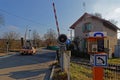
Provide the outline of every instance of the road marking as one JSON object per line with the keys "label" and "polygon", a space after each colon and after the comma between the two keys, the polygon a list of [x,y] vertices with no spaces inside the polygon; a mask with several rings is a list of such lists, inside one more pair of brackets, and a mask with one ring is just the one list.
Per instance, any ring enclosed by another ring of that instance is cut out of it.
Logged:
{"label": "road marking", "polygon": [[0,56],[0,59],[5,58],[12,56],[19,54],[17,53],[8,55],[2,56]]}

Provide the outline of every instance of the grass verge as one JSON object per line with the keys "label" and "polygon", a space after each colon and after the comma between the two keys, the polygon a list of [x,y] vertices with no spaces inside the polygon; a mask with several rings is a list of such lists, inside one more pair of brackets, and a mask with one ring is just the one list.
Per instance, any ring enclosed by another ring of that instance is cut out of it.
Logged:
{"label": "grass verge", "polygon": [[108,63],[111,64],[119,64],[120,66],[120,58],[111,58],[113,59],[108,59]]}
{"label": "grass verge", "polygon": [[[70,71],[71,75],[71,80],[92,80],[92,72],[91,68],[83,66],[84,65],[80,65],[73,63],[71,63]],[[119,77],[120,73],[119,72],[108,70],[105,69],[104,72],[104,80],[120,80],[120,75]]]}
{"label": "grass verge", "polygon": [[71,80],[92,80],[92,76],[91,73],[92,75],[92,70],[85,67],[86,66],[81,66],[74,63],[71,63],[70,70]]}
{"label": "grass verge", "polygon": [[[71,63],[70,66],[70,72],[71,80],[92,80],[92,75],[93,77],[92,73],[92,69],[89,67],[83,65],[79,65],[75,63]],[[56,65],[53,77],[54,79],[52,80],[67,80],[67,74],[64,72],[62,72],[58,64],[58,63],[54,65]],[[109,79],[116,80],[120,80],[120,75],[119,77],[120,73],[118,72],[117,72],[109,70],[104,70],[105,74],[104,72],[104,80],[111,80]],[[120,59],[116,58],[112,59],[110,59],[107,61],[111,64],[120,64]]]}
{"label": "grass verge", "polygon": [[58,63],[56,63],[52,64],[56,66],[55,67],[52,79],[55,80],[67,80],[67,73],[62,71],[61,70],[60,65],[59,67]]}

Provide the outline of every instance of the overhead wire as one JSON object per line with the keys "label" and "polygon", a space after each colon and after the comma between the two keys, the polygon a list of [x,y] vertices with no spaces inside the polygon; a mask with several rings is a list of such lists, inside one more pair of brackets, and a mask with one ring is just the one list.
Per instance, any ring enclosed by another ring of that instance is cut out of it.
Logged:
{"label": "overhead wire", "polygon": [[35,24],[37,24],[44,25],[40,23],[27,18],[25,18],[21,16],[19,16],[15,14],[13,14],[9,12],[2,9],[0,9],[0,11],[12,16],[16,17],[23,20],[34,23]]}

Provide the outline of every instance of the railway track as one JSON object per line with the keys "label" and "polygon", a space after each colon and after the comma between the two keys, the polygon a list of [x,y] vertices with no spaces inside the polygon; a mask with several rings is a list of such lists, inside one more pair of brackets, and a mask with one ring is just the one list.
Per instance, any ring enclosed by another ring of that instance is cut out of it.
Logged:
{"label": "railway track", "polygon": [[[83,65],[87,67],[92,68],[92,64],[90,64],[89,60],[79,59],[80,60],[75,59],[71,59],[71,62],[81,65]],[[108,66],[106,67],[103,68],[109,70],[113,71],[120,72],[120,64],[108,64]]]}

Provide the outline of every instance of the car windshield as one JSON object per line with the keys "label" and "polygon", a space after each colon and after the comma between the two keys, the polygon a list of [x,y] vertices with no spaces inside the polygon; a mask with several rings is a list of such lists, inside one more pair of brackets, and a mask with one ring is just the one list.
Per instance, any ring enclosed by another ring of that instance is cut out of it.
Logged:
{"label": "car windshield", "polygon": [[32,47],[23,47],[23,49],[32,49]]}

